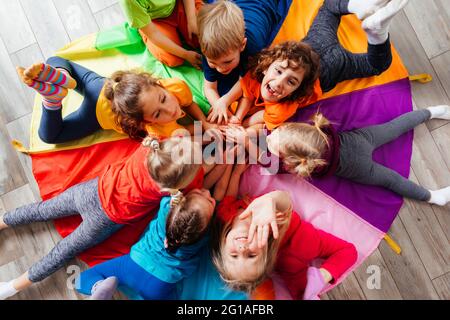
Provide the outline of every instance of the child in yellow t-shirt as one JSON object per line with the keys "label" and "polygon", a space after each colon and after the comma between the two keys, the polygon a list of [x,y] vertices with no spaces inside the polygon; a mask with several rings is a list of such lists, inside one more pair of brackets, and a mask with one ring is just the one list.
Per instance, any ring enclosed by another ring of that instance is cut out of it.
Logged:
{"label": "child in yellow t-shirt", "polygon": [[[188,113],[196,120],[201,121],[205,130],[210,126],[203,113],[198,106],[192,99],[192,94],[186,83],[179,79],[156,79],[146,72],[130,71],[117,71],[108,79],[71,61],[58,57],[51,57],[44,63],[35,64],[26,69],[19,67],[18,71],[22,81],[42,95],[43,99],[43,112],[38,133],[43,142],[57,144],[85,137],[101,129],[110,129],[129,135],[131,139],[140,140],[148,134],[162,138],[170,136],[176,129],[184,128],[176,122]],[[62,100],[67,94],[69,89],[74,89],[84,97],[82,104],[76,111],[63,118],[62,113]]]}

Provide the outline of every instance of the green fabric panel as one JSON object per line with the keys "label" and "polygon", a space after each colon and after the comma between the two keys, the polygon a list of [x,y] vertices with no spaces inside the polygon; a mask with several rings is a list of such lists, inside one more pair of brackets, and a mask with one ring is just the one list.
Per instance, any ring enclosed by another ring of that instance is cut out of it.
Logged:
{"label": "green fabric panel", "polygon": [[191,89],[194,99],[204,113],[207,114],[210,108],[209,103],[203,94],[203,87],[204,79],[203,72],[196,69],[186,62],[182,65],[177,67],[168,67],[160,62],[148,51],[139,34],[137,29],[131,28],[128,23],[125,23],[106,30],[98,32],[95,45],[97,50],[106,50],[114,48],[131,59],[134,59],[145,70],[160,78],[179,78],[185,81]]}

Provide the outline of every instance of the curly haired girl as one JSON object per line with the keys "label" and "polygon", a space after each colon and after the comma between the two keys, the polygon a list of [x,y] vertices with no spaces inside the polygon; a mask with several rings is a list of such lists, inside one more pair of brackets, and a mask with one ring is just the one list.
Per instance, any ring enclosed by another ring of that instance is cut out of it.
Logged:
{"label": "curly haired girl", "polygon": [[[241,79],[241,84],[243,96],[235,114],[229,122],[238,124],[242,122],[247,114],[254,114],[243,122],[245,127],[264,123],[271,131],[285,121],[295,113],[297,109],[314,103],[321,97],[322,93],[331,90],[341,81],[378,75],[385,71],[390,65],[392,61],[391,48],[388,33],[389,25],[393,17],[407,4],[408,0],[371,0],[362,2],[355,0],[325,0],[305,38],[300,42],[289,41],[264,50],[256,57],[249,67],[250,71]],[[368,49],[366,54],[354,54],[342,47],[338,40],[337,33],[341,16],[355,12],[359,18],[363,19],[362,26],[368,37]]]}
{"label": "curly haired girl", "polygon": [[[148,134],[158,137],[170,137],[175,130],[185,128],[176,122],[186,115],[183,109],[195,119],[201,121],[207,127],[206,119],[203,113],[193,99],[191,91],[185,82],[179,79],[156,79],[146,72],[134,71],[117,71],[110,78],[106,78],[71,61],[58,57],[51,57],[44,63],[36,63],[26,69],[19,67],[17,69],[20,77],[24,83],[38,92],[43,98],[42,108],[43,112],[38,133],[43,142],[57,144],[82,138],[91,134],[100,129],[110,129],[126,134],[132,139],[141,140]],[[84,100],[76,111],[63,118],[62,113],[62,101],[66,96],[69,89],[73,89],[83,96]]]}

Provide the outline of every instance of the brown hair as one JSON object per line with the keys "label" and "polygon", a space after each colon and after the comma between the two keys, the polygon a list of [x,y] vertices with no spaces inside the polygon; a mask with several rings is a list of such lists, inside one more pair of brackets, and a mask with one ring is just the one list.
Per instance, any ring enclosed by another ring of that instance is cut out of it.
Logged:
{"label": "brown hair", "polygon": [[263,254],[262,261],[252,278],[244,278],[231,273],[228,269],[226,264],[224,261],[224,254],[223,249],[225,245],[226,237],[231,230],[234,219],[224,222],[220,219],[215,219],[215,223],[213,225],[211,235],[211,254],[213,263],[220,275],[222,279],[227,285],[231,289],[245,292],[251,294],[260,284],[264,282],[274,269],[281,239],[282,239],[287,228],[290,218],[290,214],[285,220],[277,220],[278,226],[282,228],[279,229],[279,237],[276,239],[270,236],[267,245],[267,249]]}
{"label": "brown hair", "polygon": [[132,71],[118,71],[112,74],[112,76],[106,80],[104,93],[106,98],[111,101],[111,107],[115,117],[116,124],[127,134],[133,139],[140,141],[148,134],[144,128],[144,123],[142,106],[140,102],[140,94],[152,87],[161,86],[156,78],[152,77],[149,73],[134,70]]}
{"label": "brown hair", "polygon": [[204,4],[197,14],[198,31],[198,35],[201,51],[208,59],[216,59],[220,58],[231,51],[241,49],[245,36],[245,23],[242,10],[234,3],[230,1],[219,0],[211,4]]}
{"label": "brown hair", "polygon": [[279,126],[276,130],[280,130],[280,153],[285,169],[292,173],[304,178],[310,177],[312,173],[316,168],[327,164],[323,157],[329,146],[328,136],[323,132],[322,128],[329,125],[329,121],[320,113],[316,113],[311,120],[313,124],[305,123],[285,123]]}
{"label": "brown hair", "polygon": [[206,215],[195,206],[195,198],[188,193],[186,196],[181,198],[180,202],[170,209],[170,211],[166,221],[167,250],[172,252],[182,245],[189,245],[198,241],[206,233],[209,224],[209,220],[206,220]]}
{"label": "brown hair", "polygon": [[[154,137],[148,137],[143,141],[143,145],[152,149],[147,158],[147,168],[152,179],[158,183],[162,189],[180,189],[189,184],[195,177],[201,167],[201,163],[194,163],[193,153],[197,151],[195,147],[195,143],[188,137],[175,137],[177,136],[160,141]],[[175,154],[178,158],[174,159]]]}
{"label": "brown hair", "polygon": [[281,102],[288,101],[295,101],[303,97],[306,97],[312,95],[315,82],[319,76],[320,58],[308,44],[296,41],[287,41],[270,48],[264,49],[249,62],[249,69],[253,78],[254,78],[261,83],[264,77],[264,74],[273,62],[279,60],[287,60],[289,68],[296,70],[301,68],[305,70],[304,77],[300,86],[288,96],[283,98]]}

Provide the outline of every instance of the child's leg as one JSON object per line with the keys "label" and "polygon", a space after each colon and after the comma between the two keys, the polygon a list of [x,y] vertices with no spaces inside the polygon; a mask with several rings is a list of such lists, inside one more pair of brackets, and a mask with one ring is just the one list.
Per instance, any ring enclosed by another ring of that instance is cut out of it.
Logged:
{"label": "child's leg", "polygon": [[75,195],[83,193],[92,188],[91,185],[97,186],[97,180],[95,179],[84,183],[78,184],[70,188],[53,198],[48,200],[30,204],[17,208],[4,214],[2,221],[3,221],[5,225],[10,227],[28,224],[35,222],[40,222],[47,221],[76,214],[78,210],[77,204],[75,200]]}
{"label": "child's leg", "polygon": [[413,129],[420,124],[430,119],[432,113],[427,109],[413,111],[402,115],[386,123],[372,126],[355,130],[354,132],[362,135],[373,147],[375,149],[397,138],[403,134]]}
{"label": "child's leg", "polygon": [[124,285],[134,290],[147,300],[157,300],[174,298],[173,294],[174,289],[174,285],[162,281],[152,275],[133,261],[129,255],[125,255],[95,266],[83,272],[77,282],[77,290],[84,294],[90,295],[95,284],[97,283],[96,290],[101,290],[103,283],[98,283],[98,282],[113,276],[116,277],[120,285]]}
{"label": "child's leg", "polygon": [[101,128],[97,120],[96,113],[96,107],[97,101],[104,84],[105,78],[96,73],[68,60],[58,57],[51,57],[45,63],[58,69],[65,69],[77,83],[75,90],[79,93],[84,96],[84,100],[78,109],[63,119],[62,117],[61,102],[55,109],[44,108],[38,133],[41,139],[47,143],[61,143],[81,138],[90,135]]}
{"label": "child's leg", "polygon": [[[139,31],[144,42],[147,48],[153,56],[164,64],[170,67],[175,67],[183,64],[185,60],[168,52],[159,47],[155,44],[141,31]],[[182,46],[180,38],[177,31],[176,25],[166,22],[165,19],[156,19],[151,22],[158,28],[158,30],[166,36],[176,44]]]}

